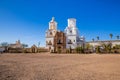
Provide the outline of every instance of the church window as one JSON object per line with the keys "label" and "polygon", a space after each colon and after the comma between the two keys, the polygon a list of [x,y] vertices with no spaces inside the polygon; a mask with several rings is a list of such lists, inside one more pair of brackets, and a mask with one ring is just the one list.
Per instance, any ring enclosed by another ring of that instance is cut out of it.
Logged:
{"label": "church window", "polygon": [[72,44],[72,41],[70,40],[69,39],[68,44]]}
{"label": "church window", "polygon": [[74,41],[75,43],[75,40]]}
{"label": "church window", "polygon": [[72,30],[70,30],[70,33],[72,33]]}
{"label": "church window", "polygon": [[52,45],[51,39],[48,44],[48,45]]}
{"label": "church window", "polygon": [[58,43],[61,43],[61,40],[59,38]]}
{"label": "church window", "polygon": [[50,35],[52,35],[52,32],[50,32]]}

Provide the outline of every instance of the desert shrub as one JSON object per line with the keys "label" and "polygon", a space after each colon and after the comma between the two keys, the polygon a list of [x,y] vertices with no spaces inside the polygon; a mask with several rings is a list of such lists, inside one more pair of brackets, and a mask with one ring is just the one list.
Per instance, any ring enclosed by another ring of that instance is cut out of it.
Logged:
{"label": "desert shrub", "polygon": [[69,51],[69,53],[72,53],[72,48],[70,46]]}
{"label": "desert shrub", "polygon": [[83,47],[76,47],[76,49],[75,49],[77,53],[84,53],[84,51]]}
{"label": "desert shrub", "polygon": [[119,53],[116,49],[114,52],[115,53]]}
{"label": "desert shrub", "polygon": [[23,51],[23,49],[21,48],[9,48],[9,52],[12,53],[22,53]]}
{"label": "desert shrub", "polygon": [[97,46],[96,49],[96,53],[100,53],[101,51],[100,50],[100,46]]}
{"label": "desert shrub", "polygon": [[54,53],[54,51],[52,50],[49,52]]}
{"label": "desert shrub", "polygon": [[115,49],[120,49],[120,45],[116,45],[112,48]]}
{"label": "desert shrub", "polygon": [[105,52],[110,53],[111,53],[112,49],[112,43],[107,43],[109,44],[102,44],[102,48],[103,47]]}
{"label": "desert shrub", "polygon": [[57,49],[59,50],[56,52],[61,53],[61,49]]}
{"label": "desert shrub", "polygon": [[69,53],[69,49],[66,49],[66,53]]}
{"label": "desert shrub", "polygon": [[23,53],[31,53],[31,52],[25,49],[24,51],[23,49]]}

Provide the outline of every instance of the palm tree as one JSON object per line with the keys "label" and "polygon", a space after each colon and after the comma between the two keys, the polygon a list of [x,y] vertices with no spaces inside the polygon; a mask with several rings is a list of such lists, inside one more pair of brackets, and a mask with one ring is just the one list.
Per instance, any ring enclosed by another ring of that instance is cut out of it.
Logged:
{"label": "palm tree", "polygon": [[112,43],[106,43],[108,44],[103,43],[102,46],[104,48],[105,52],[109,52],[110,53],[112,49]]}
{"label": "palm tree", "polygon": [[114,34],[109,34],[109,35],[112,40],[113,35]]}
{"label": "palm tree", "polygon": [[22,44],[23,48],[25,48],[29,46],[26,44]]}
{"label": "palm tree", "polygon": [[115,37],[118,39],[119,41],[120,36],[119,35]]}
{"label": "palm tree", "polygon": [[96,40],[99,40],[99,36],[95,37],[98,39]]}

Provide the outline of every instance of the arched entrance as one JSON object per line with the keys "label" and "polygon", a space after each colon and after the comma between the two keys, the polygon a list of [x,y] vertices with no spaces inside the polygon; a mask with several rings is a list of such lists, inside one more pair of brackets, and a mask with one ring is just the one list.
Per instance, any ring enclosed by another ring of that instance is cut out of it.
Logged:
{"label": "arched entrance", "polygon": [[34,53],[36,53],[37,52],[37,48],[34,44],[31,48],[31,52]]}
{"label": "arched entrance", "polygon": [[35,47],[32,47],[32,53],[35,53]]}

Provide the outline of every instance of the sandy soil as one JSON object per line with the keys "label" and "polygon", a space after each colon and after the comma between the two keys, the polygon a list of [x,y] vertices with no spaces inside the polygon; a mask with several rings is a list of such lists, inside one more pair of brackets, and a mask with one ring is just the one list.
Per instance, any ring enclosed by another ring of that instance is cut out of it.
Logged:
{"label": "sandy soil", "polygon": [[120,55],[118,54],[101,54],[103,55],[97,54],[0,54],[0,80],[120,80]]}

